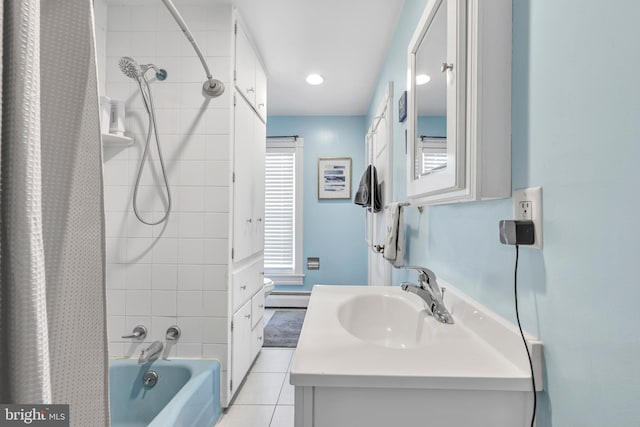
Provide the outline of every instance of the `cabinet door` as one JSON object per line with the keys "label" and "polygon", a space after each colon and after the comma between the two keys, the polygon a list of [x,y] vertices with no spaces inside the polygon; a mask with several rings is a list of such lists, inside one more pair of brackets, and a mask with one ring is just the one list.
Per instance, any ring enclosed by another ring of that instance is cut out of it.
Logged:
{"label": "cabinet door", "polygon": [[263,340],[263,331],[262,320],[260,320],[259,324],[255,326],[252,330],[251,335],[251,363],[256,357],[262,348]]}
{"label": "cabinet door", "polygon": [[252,266],[248,266],[232,273],[232,307],[233,311],[237,310],[249,300],[253,292],[253,283],[255,279],[253,276],[253,271]]}
{"label": "cabinet door", "polygon": [[264,314],[264,305],[265,299],[264,294],[264,290],[260,290],[253,296],[251,301],[252,303],[252,329],[261,322]]}
{"label": "cabinet door", "polygon": [[253,252],[256,253],[263,251],[264,247],[264,226],[265,204],[265,166],[266,144],[266,125],[255,115],[254,122],[254,128],[253,169],[254,173],[253,188],[254,192],[253,197],[253,213],[254,223]]}
{"label": "cabinet door", "polygon": [[[466,17],[465,2],[461,0],[441,0],[429,3],[426,8],[410,45],[410,87],[408,103],[408,139],[409,143],[407,195],[411,198],[436,196],[461,190],[466,186],[465,176],[466,168],[465,158],[467,150],[466,127]],[[425,139],[425,135],[438,137],[439,144],[435,148],[432,142]],[[418,79],[424,74],[430,77],[429,84],[419,84]]]}
{"label": "cabinet door", "polygon": [[267,115],[267,79],[265,71],[261,65],[257,60],[256,62],[256,73],[255,77],[256,85],[256,109],[262,119],[266,121]]}
{"label": "cabinet door", "polygon": [[233,185],[234,202],[233,221],[233,237],[234,261],[241,260],[254,253],[254,238],[255,230],[254,223],[253,200],[254,194],[253,190],[255,177],[254,164],[254,157],[255,143],[254,128],[255,114],[242,97],[236,97],[234,132],[234,167],[235,181]]}
{"label": "cabinet door", "polygon": [[239,387],[252,362],[252,339],[251,316],[251,301],[249,300],[233,315],[232,350],[231,378],[233,382],[234,390]]}
{"label": "cabinet door", "polygon": [[251,301],[252,305],[252,317],[251,348],[251,361],[253,361],[260,351],[263,343],[263,331],[264,299],[264,290],[262,289],[253,296]]}
{"label": "cabinet door", "polygon": [[259,257],[256,261],[249,265],[232,273],[232,294],[233,311],[234,311],[251,299],[251,297],[263,288],[264,279],[263,276],[264,267],[263,257]]}
{"label": "cabinet door", "polygon": [[236,24],[236,34],[235,38],[236,42],[235,61],[235,85],[243,96],[248,100],[251,105],[255,105],[256,85],[255,86],[256,63],[255,54],[247,36],[241,25]]}

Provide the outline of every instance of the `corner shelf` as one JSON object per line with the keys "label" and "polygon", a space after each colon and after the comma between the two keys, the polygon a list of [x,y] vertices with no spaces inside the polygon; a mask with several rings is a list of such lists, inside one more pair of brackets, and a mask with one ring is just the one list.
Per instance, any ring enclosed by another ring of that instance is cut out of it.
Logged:
{"label": "corner shelf", "polygon": [[103,133],[102,136],[103,146],[109,146],[116,147],[114,146],[123,147],[133,145],[133,139],[129,137],[125,136],[120,136],[112,134],[108,134]]}

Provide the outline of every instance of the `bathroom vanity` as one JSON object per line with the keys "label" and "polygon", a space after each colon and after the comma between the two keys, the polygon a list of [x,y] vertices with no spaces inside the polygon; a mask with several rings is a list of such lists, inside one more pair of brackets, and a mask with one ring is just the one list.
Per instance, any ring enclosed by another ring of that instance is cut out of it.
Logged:
{"label": "bathroom vanity", "polygon": [[[532,409],[532,388],[529,364],[518,330],[511,324],[444,283],[447,288],[445,303],[455,320],[454,325],[440,323],[428,315],[421,299],[394,286],[314,286],[300,339],[291,366],[290,382],[295,386],[295,427],[365,426],[370,427],[444,425],[449,426],[512,427],[529,425]],[[532,355],[537,389],[542,390],[541,359],[542,343],[529,335],[527,341]]]}

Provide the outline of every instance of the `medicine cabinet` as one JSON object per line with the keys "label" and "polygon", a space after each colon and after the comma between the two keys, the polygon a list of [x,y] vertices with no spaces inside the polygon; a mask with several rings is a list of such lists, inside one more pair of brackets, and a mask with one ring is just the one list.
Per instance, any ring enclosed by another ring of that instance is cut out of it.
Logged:
{"label": "medicine cabinet", "polygon": [[413,205],[437,204],[509,197],[511,188],[511,0],[429,0],[409,45],[408,52],[407,193]]}

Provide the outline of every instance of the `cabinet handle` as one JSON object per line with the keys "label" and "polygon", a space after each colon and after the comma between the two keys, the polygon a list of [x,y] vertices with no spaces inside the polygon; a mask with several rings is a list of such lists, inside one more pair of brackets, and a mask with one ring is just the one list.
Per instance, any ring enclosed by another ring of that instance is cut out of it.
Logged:
{"label": "cabinet handle", "polygon": [[264,108],[264,104],[263,103],[259,103],[261,104],[258,104],[258,108]]}
{"label": "cabinet handle", "polygon": [[245,222],[249,223],[252,223],[252,219],[250,218],[245,220],[247,221]]}
{"label": "cabinet handle", "polygon": [[264,308],[264,306],[265,305],[261,304],[260,303],[259,308]]}
{"label": "cabinet handle", "polygon": [[246,290],[247,286],[248,285],[242,285],[244,286],[240,286],[240,287],[242,290]]}
{"label": "cabinet handle", "polygon": [[258,339],[260,341],[262,341],[262,336],[259,336]]}
{"label": "cabinet handle", "polygon": [[453,70],[453,64],[448,64],[444,62],[441,65],[441,72],[446,72],[448,70]]}
{"label": "cabinet handle", "polygon": [[246,92],[255,92],[254,89],[255,88],[250,87],[252,88],[247,88]]}
{"label": "cabinet handle", "polygon": [[262,222],[262,218],[258,218],[257,220],[258,222]]}
{"label": "cabinet handle", "polygon": [[250,319],[251,315],[252,314],[248,314],[244,316],[245,318]]}

